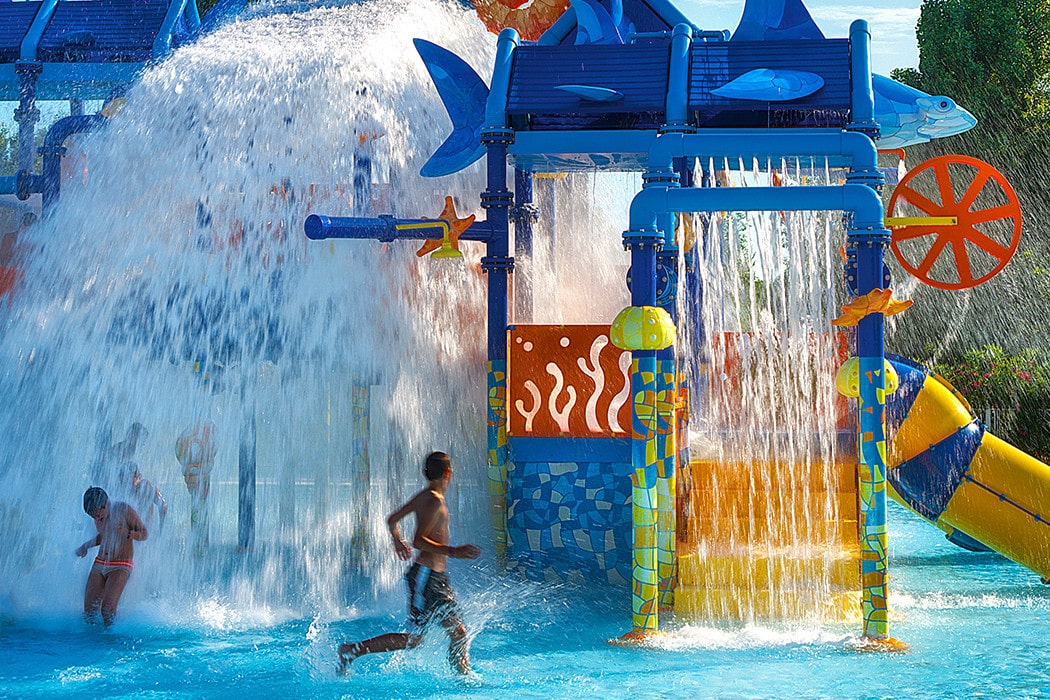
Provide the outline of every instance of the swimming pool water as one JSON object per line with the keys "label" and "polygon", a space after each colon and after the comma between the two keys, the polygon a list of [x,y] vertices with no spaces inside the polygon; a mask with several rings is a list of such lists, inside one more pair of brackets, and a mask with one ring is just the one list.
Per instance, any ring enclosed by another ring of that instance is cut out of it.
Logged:
{"label": "swimming pool water", "polygon": [[1050,590],[1028,572],[998,556],[966,552],[945,541],[937,531],[895,506],[891,508],[891,634],[911,645],[907,653],[872,653],[857,649],[858,626],[811,628],[745,626],[731,629],[671,622],[668,634],[648,648],[618,648],[606,643],[629,628],[629,603],[626,589],[528,583],[500,576],[487,564],[455,562],[452,575],[473,640],[474,676],[461,679],[445,664],[445,636],[436,630],[419,650],[359,659],[343,678],[333,672],[337,642],[396,629],[404,615],[401,583],[376,597],[370,591],[348,592],[346,608],[332,615],[266,609],[237,610],[217,596],[191,602],[186,610],[171,610],[171,602],[141,598],[125,608],[111,629],[85,626],[75,615],[32,620],[11,616],[0,622],[0,697],[166,697],[475,698],[685,698],[1033,698],[1050,696],[1049,643],[1045,631],[1050,618]]}

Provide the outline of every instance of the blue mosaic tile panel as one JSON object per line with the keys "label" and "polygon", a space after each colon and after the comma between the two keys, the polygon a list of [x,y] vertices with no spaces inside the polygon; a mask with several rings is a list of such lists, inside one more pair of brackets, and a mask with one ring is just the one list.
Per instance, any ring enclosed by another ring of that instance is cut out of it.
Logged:
{"label": "blue mosaic tile panel", "polygon": [[529,579],[541,581],[561,581],[578,580],[624,584],[630,580],[631,562],[631,496],[630,465],[626,463],[591,462],[511,462],[508,466],[508,556],[510,569],[522,572]]}

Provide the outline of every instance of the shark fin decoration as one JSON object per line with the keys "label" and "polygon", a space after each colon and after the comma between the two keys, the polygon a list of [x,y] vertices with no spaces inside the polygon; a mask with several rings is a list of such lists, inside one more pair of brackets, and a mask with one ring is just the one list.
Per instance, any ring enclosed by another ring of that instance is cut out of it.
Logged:
{"label": "shark fin decoration", "polygon": [[822,77],[813,73],[801,71],[782,69],[775,70],[762,68],[750,71],[717,88],[711,90],[712,94],[725,98],[761,101],[786,101],[802,98],[817,92],[825,85]]}
{"label": "shark fin decoration", "polygon": [[595,0],[570,0],[571,7],[575,12],[577,24],[576,44],[623,44],[628,30],[623,17],[622,7],[617,0],[613,2],[613,14],[607,10]]}
{"label": "shark fin decoration", "polygon": [[872,83],[875,101],[875,118],[879,125],[881,134],[878,146],[882,149],[902,148],[961,133],[973,128],[977,122],[975,117],[948,97],[931,95],[881,75],[872,74]]}
{"label": "shark fin decoration", "polygon": [[582,100],[589,102],[595,102],[606,103],[619,101],[624,98],[624,94],[616,90],[602,87],[583,85],[568,84],[566,85],[558,85],[553,88],[576,95]]}
{"label": "shark fin decoration", "polygon": [[745,5],[740,22],[731,39],[735,41],[758,41],[824,39],[824,35],[814,21],[801,0],[745,0]]}
{"label": "shark fin decoration", "polygon": [[486,153],[480,142],[480,133],[484,123],[486,106],[489,90],[478,74],[465,62],[453,53],[435,44],[416,38],[413,42],[431,77],[453,125],[453,131],[422,167],[420,173],[423,177],[439,177],[457,172],[477,161]]}

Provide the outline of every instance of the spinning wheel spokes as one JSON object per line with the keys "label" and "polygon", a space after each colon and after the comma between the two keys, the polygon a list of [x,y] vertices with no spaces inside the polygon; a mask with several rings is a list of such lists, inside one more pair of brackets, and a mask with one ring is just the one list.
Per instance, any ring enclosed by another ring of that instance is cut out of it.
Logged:
{"label": "spinning wheel spokes", "polygon": [[[941,289],[966,289],[985,282],[999,272],[1016,252],[1021,234],[1021,212],[1016,194],[1000,172],[986,163],[964,155],[940,156],[921,164],[907,174],[891,196],[887,224],[892,227],[891,246],[901,266],[925,283]],[[927,216],[897,217],[898,211],[919,212]],[[956,188],[966,182],[966,175],[970,178],[959,198],[955,196]],[[922,192],[933,192],[942,200],[939,204]]]}

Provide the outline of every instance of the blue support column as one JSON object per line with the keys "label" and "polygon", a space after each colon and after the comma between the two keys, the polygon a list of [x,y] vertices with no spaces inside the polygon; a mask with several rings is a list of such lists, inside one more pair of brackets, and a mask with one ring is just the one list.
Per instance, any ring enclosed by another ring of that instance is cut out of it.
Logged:
{"label": "blue support column", "polygon": [[513,202],[511,194],[507,188],[506,165],[507,150],[514,137],[511,129],[487,129],[482,135],[482,142],[487,148],[487,188],[481,195],[481,206],[487,211],[486,218],[491,228],[491,237],[488,242],[487,255],[482,260],[482,268],[488,275],[488,423],[487,430],[489,499],[497,560],[502,567],[506,562],[507,540],[507,467],[508,453],[507,426],[507,364],[508,284],[514,261],[509,255],[509,213]]}
{"label": "blue support column", "polygon": [[[886,504],[885,357],[884,315],[874,312],[863,318],[858,325],[856,337],[860,382],[858,433],[859,481],[858,487],[861,545],[863,635],[871,639],[884,640],[888,638],[888,566]],[[856,294],[861,296],[889,285],[888,272],[884,265],[884,254],[890,238],[882,220],[862,220],[859,214],[854,216],[848,242],[856,261]],[[874,98],[871,84],[870,35],[866,21],[857,20],[850,27],[852,85],[850,130],[873,136],[879,128],[874,120]],[[866,185],[877,193],[881,192],[883,177],[872,162],[865,158],[865,163],[856,163],[847,177],[847,183]]]}
{"label": "blue support column", "polygon": [[30,173],[34,172],[34,152],[35,126],[40,118],[40,111],[35,107],[37,78],[42,71],[42,64],[35,61],[20,61],[15,63],[15,71],[19,78],[19,105],[14,112],[14,118],[18,126],[18,147],[17,162],[19,171]]}
{"label": "blue support column", "polygon": [[515,256],[516,264],[514,272],[513,294],[514,298],[514,322],[519,323],[531,323],[533,316],[534,264],[533,258],[534,246],[533,225],[538,217],[536,208],[533,203],[533,181],[531,172],[515,168],[515,205],[509,213],[514,224]]}
{"label": "blue support column", "polygon": [[241,392],[242,406],[242,419],[240,428],[238,458],[238,547],[243,551],[250,550],[254,544],[255,529],[256,481],[256,432],[255,377],[245,377]]}
{"label": "blue support column", "polygon": [[[861,534],[863,635],[880,640],[888,635],[887,580],[886,469],[884,346],[884,316],[880,313],[873,313],[862,319],[858,325],[856,338],[860,377],[859,418],[858,433],[860,526]],[[849,244],[856,252],[859,295],[883,286],[883,254],[889,235],[869,235],[865,232],[852,230]]]}
{"label": "blue support column", "polygon": [[[657,557],[659,601],[661,610],[673,609],[674,603],[674,592],[677,576],[676,542],[677,484],[677,428],[676,409],[678,390],[678,366],[676,348],[672,346],[656,351],[656,431]],[[666,310],[675,319],[675,291],[677,275],[677,247],[657,255],[657,275],[661,286],[657,304]],[[673,230],[673,216],[670,225]]]}
{"label": "blue support column", "polygon": [[[658,381],[657,350],[634,350],[632,354],[631,388],[632,396],[632,507],[633,538],[632,581],[632,636],[643,636],[657,631],[659,625],[658,520],[658,429],[657,406]],[[656,253],[662,245],[662,236],[656,231],[649,233],[629,232],[624,235],[624,244],[631,249],[632,307],[655,306]]]}
{"label": "blue support column", "polygon": [[[657,351],[656,391],[657,423],[657,497],[658,525],[657,544],[660,609],[674,609],[674,591],[677,581],[677,531],[679,451],[678,438],[686,435],[679,431],[677,412],[679,404],[679,364],[675,345]],[[677,240],[676,216],[670,213],[660,219],[659,225],[663,233],[663,250],[657,254],[656,269],[656,305],[665,309],[677,328],[678,322],[677,304],[678,298],[678,258],[681,241]],[[692,159],[677,158],[673,161],[679,182],[687,186],[691,185],[691,170],[686,166]]]}
{"label": "blue support column", "polygon": [[[670,432],[664,431],[664,440],[660,439],[660,407],[661,385],[666,392],[658,359],[659,350],[641,349],[632,348],[632,512],[633,534],[632,587],[632,637],[642,637],[658,630],[659,622],[661,563],[673,568],[672,553],[662,555],[660,525],[666,523],[660,512],[661,451],[665,450]],[[631,303],[633,308],[657,306],[657,256],[665,244],[667,226],[673,226],[673,215],[657,216],[656,229],[634,229],[624,233],[624,246],[631,251]],[[645,174],[642,188],[677,186],[678,176],[672,171],[654,170]],[[668,481],[664,477],[663,484],[665,510],[671,497]]]}

